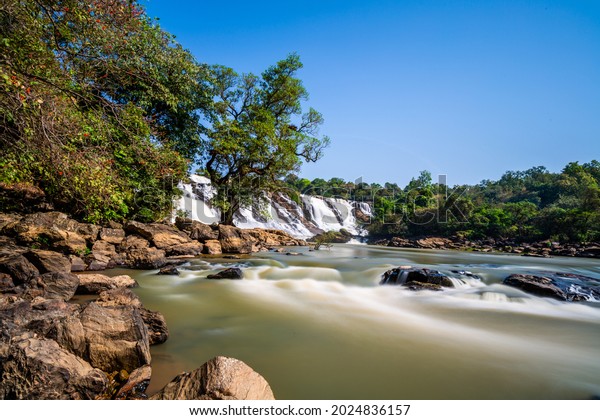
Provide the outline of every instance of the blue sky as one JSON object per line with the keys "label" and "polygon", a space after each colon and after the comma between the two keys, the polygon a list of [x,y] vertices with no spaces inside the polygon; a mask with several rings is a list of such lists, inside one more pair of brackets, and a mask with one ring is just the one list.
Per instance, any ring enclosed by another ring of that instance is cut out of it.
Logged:
{"label": "blue sky", "polygon": [[322,161],[304,165],[300,175],[310,179],[340,177],[351,181],[362,176],[365,182],[396,182],[403,186],[425,168],[435,175],[446,174],[450,184],[476,183],[484,179],[497,179],[507,170],[523,170],[539,164],[558,172],[570,161],[600,160],[600,1],[531,0],[527,1],[406,0],[388,1],[323,0],[293,1],[222,1],[145,0],[148,15],[159,17],[161,26],[168,31],[201,62],[227,65],[243,73],[259,73],[291,52],[298,52],[305,67],[298,73],[311,96],[306,105],[316,108],[326,119],[321,131],[333,140]]}

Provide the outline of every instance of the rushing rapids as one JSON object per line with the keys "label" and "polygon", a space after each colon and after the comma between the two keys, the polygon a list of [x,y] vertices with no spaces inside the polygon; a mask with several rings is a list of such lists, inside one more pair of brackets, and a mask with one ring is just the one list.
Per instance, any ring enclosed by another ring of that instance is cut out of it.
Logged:
{"label": "rushing rapids", "polygon": [[[276,193],[265,199],[263,204],[258,203],[251,208],[243,208],[235,214],[234,225],[243,228],[261,228],[282,230],[299,239],[306,239],[320,233],[344,229],[356,236],[364,236],[367,232],[359,226],[356,215],[357,210],[363,218],[371,217],[371,208],[367,203],[351,202],[342,199],[328,198],[306,195],[300,195],[300,203],[296,203],[284,194]],[[207,224],[218,223],[220,219],[220,212],[211,203],[211,199],[217,194],[208,178],[196,175],[190,175],[191,183],[178,185],[183,192],[183,196],[175,203],[176,211],[184,212],[187,217]]]}
{"label": "rushing rapids", "polygon": [[[153,271],[131,273],[141,285],[136,291],[146,306],[164,313],[172,333],[169,342],[153,348],[153,380],[150,391],[157,390],[177,373],[195,368],[199,362],[220,354],[244,360],[262,374],[272,386],[276,398],[293,399],[584,399],[600,394],[600,363],[597,350],[600,346],[600,305],[594,302],[574,303],[539,297],[501,283],[511,273],[570,272],[596,278],[600,277],[599,261],[567,258],[540,259],[527,257],[458,252],[396,249],[359,245],[335,245],[330,251],[308,252],[308,248],[293,248],[302,255],[262,253],[241,260],[195,259],[183,266],[178,277],[159,276]],[[383,274],[396,266],[412,265],[439,271],[451,279],[455,287],[445,287],[440,291],[413,291],[397,286],[379,286]],[[239,267],[244,274],[244,280],[211,280],[206,277],[228,267]]]}

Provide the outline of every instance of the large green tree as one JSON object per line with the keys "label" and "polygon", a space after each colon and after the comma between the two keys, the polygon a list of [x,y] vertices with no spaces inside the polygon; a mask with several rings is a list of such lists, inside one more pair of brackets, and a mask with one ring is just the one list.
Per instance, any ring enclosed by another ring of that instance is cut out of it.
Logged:
{"label": "large green tree", "polygon": [[155,219],[168,214],[177,183],[186,174],[187,164],[183,157],[191,157],[200,142],[198,111],[211,100],[204,87],[205,69],[167,33],[148,17],[136,0],[0,0],[0,169],[0,182],[33,184],[43,189],[56,206],[94,222],[127,217]]}
{"label": "large green tree", "polygon": [[298,170],[302,162],[317,161],[330,141],[327,137],[318,137],[318,130],[323,121],[321,114],[312,108],[303,113],[301,104],[309,97],[306,90],[295,74],[302,66],[298,56],[293,54],[270,67],[259,76],[251,74],[239,74],[230,68],[219,66],[211,67],[210,86],[215,103],[206,114],[204,136],[205,142],[200,154],[200,163],[218,191],[215,203],[222,211],[222,223],[231,224],[235,213],[241,206],[253,204],[262,194],[277,190],[283,184],[279,181],[290,173]]}

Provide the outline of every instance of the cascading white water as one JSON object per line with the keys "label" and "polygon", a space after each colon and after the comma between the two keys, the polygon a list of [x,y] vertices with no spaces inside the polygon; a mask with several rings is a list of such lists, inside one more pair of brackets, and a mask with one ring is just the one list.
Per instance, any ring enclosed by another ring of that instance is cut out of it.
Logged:
{"label": "cascading white water", "polygon": [[[306,195],[300,195],[300,204],[292,200],[284,194],[278,193],[266,198],[251,208],[241,208],[234,217],[234,225],[243,228],[254,228],[277,229],[282,230],[299,239],[307,239],[319,233],[344,229],[356,236],[365,236],[367,232],[358,222],[355,214],[357,210],[365,217],[371,217],[371,208],[367,202],[352,202],[342,199],[321,197]],[[216,190],[211,186],[209,178],[196,175],[190,175],[191,184],[180,184],[179,188],[184,192],[183,197],[176,201],[174,215],[183,212],[187,217],[208,224],[220,222],[220,212],[210,204],[210,200],[216,195]]]}

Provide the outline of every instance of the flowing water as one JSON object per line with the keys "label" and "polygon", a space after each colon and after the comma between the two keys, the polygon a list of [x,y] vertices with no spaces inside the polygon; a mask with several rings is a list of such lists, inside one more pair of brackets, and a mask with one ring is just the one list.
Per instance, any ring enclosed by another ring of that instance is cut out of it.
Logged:
{"label": "flowing water", "polygon": [[[361,245],[336,245],[330,250],[308,252],[307,248],[293,249],[305,255],[291,256],[275,253],[258,254],[242,260],[194,259],[181,268],[180,277],[155,275],[156,271],[126,271],[141,283],[137,292],[147,307],[165,314],[172,335],[166,343],[152,348],[153,378],[149,391],[156,391],[180,372],[193,370],[215,355],[226,355],[243,360],[267,379],[278,399],[584,399],[600,394],[600,303],[567,303],[532,296],[500,283],[509,274],[549,270],[575,273],[600,278],[600,260],[563,258],[542,259],[519,256],[384,248]],[[482,279],[457,282],[457,288],[436,292],[430,291],[412,292],[401,287],[378,285],[382,272],[400,265],[434,268],[446,273],[458,269],[471,271]],[[245,274],[245,280],[206,280],[207,275],[229,266],[241,266]]]}

